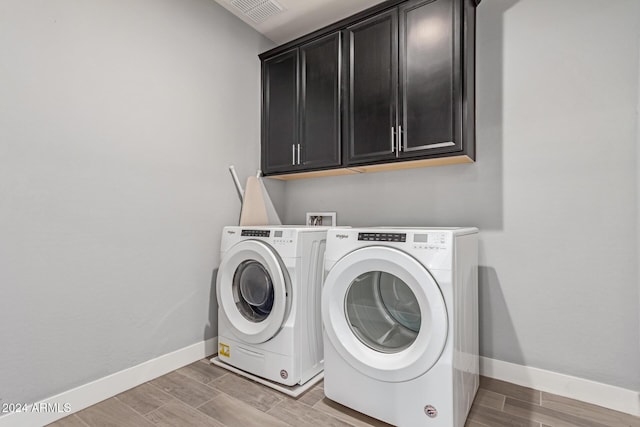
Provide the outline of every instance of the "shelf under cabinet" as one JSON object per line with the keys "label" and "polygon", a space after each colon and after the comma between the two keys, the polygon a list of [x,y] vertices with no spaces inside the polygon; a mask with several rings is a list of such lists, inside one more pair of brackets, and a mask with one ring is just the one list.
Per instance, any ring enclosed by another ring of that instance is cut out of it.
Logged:
{"label": "shelf under cabinet", "polygon": [[347,168],[343,168],[313,171],[276,175],[269,175],[268,178],[283,180],[292,180],[319,177],[328,176],[335,176],[357,174],[362,173],[387,171],[409,169],[425,167],[451,165],[455,164],[474,163],[473,159],[466,155],[453,156],[416,160],[361,166],[354,166]]}

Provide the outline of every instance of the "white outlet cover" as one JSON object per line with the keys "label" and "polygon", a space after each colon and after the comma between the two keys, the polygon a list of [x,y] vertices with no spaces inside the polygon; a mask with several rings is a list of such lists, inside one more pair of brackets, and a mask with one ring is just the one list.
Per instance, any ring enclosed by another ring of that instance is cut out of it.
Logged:
{"label": "white outlet cover", "polygon": [[[306,212],[306,225],[329,226],[337,226],[336,216],[336,212]],[[321,217],[321,222],[318,224],[314,224],[314,218]]]}

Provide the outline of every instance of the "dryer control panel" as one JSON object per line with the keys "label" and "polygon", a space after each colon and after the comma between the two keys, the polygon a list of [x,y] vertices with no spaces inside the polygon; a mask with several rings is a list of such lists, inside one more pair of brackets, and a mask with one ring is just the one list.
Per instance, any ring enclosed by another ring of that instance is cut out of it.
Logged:
{"label": "dryer control panel", "polygon": [[428,249],[443,250],[447,248],[447,238],[445,233],[435,233],[414,233],[413,238],[413,249]]}
{"label": "dryer control panel", "polygon": [[358,233],[358,241],[370,241],[393,242],[406,242],[406,233],[385,233],[369,232],[364,233]]}

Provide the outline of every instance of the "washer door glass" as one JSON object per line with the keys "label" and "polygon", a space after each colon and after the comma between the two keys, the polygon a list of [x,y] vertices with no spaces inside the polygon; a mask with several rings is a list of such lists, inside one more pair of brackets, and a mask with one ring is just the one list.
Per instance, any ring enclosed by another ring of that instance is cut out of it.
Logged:
{"label": "washer door glass", "polygon": [[407,284],[397,276],[384,271],[370,271],[362,274],[355,278],[349,287],[345,300],[345,311],[350,328],[360,341],[372,349],[385,353],[395,353],[403,350],[410,346],[417,338],[421,322],[421,315],[418,300]]}
{"label": "washer door glass", "polygon": [[[263,343],[274,337],[282,327],[289,312],[292,295],[288,273],[279,255],[269,246],[262,242],[253,240],[244,240],[234,245],[223,254],[216,281],[216,295],[219,308],[218,313],[219,321],[219,335],[225,338],[236,339],[249,344]],[[233,333],[234,337],[228,335]]]}
{"label": "washer door glass", "polygon": [[234,275],[232,286],[235,303],[238,310],[246,319],[252,322],[260,322],[267,318],[272,309],[274,300],[274,289],[271,277],[266,269],[257,260],[248,260],[243,262],[238,266]]}

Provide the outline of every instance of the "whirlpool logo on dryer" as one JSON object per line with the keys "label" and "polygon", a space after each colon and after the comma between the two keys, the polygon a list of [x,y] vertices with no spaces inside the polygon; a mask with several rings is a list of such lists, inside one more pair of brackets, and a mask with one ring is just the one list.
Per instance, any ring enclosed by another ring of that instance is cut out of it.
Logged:
{"label": "whirlpool logo on dryer", "polygon": [[341,240],[350,238],[348,234],[336,234],[335,236],[336,238]]}

